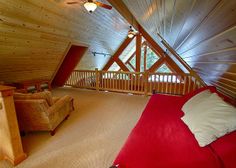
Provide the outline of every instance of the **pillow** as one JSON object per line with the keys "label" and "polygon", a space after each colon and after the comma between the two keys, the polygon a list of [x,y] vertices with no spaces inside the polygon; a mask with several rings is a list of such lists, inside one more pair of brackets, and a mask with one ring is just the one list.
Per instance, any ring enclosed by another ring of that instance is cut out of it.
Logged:
{"label": "pillow", "polygon": [[51,92],[47,91],[43,91],[43,92],[32,93],[28,93],[24,94],[25,93],[19,93],[15,92],[14,95],[14,99],[45,99],[50,106],[54,105],[53,104],[53,100],[52,97]]}
{"label": "pillow", "polygon": [[195,106],[203,101],[206,101],[204,100],[211,96],[212,93],[208,90],[205,90],[197,94],[191,98],[183,105],[182,110],[185,114],[189,112],[191,112],[192,108],[193,110]]}
{"label": "pillow", "polygon": [[207,90],[211,90],[209,91],[213,93],[216,92],[216,87],[214,86],[206,86],[201,88],[200,88],[189,93],[183,96],[184,98],[184,99],[188,100],[192,97],[201,92]]}
{"label": "pillow", "polygon": [[236,108],[230,105],[225,102],[215,93],[211,95],[211,96],[195,106],[190,113],[186,113],[184,117],[181,118],[183,121],[189,128],[194,135],[200,146],[203,147],[209,144],[218,138],[222,136],[235,130],[236,130]]}

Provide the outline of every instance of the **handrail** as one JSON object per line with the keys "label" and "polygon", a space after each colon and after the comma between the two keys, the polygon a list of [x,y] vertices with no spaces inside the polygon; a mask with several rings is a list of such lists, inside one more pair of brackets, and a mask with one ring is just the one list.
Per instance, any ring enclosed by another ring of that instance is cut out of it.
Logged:
{"label": "handrail", "polygon": [[179,95],[183,95],[203,86],[201,82],[190,73],[184,73],[180,74],[174,73],[149,73],[148,71],[144,72],[135,72],[113,71],[100,71],[96,70],[74,70],[67,81],[65,85],[80,88],[92,89],[97,90],[101,90],[130,93],[139,94],[151,95],[153,91],[158,93]]}

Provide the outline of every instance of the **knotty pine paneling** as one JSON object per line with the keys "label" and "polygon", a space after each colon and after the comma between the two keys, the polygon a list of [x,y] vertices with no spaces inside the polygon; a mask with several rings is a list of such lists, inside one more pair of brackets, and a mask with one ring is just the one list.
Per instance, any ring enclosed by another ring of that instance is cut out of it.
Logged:
{"label": "knotty pine paneling", "polygon": [[123,1],[138,21],[158,43],[159,41],[157,34],[158,32],[177,52],[202,78],[207,84],[215,85],[223,93],[230,96],[236,100],[236,18],[236,0],[156,0],[123,0]]}
{"label": "knotty pine paneling", "polygon": [[[54,75],[66,53],[70,44],[80,45],[89,47],[89,49],[86,53],[77,67],[77,69],[89,69],[102,68],[109,58],[99,55],[95,57],[91,54],[92,51],[108,53],[112,55],[126,37],[129,26],[128,24],[115,9],[109,10],[98,8],[93,14],[89,14],[84,8],[82,3],[74,5],[67,5],[64,0],[7,0],[0,0],[0,81],[13,82],[35,79],[51,79]],[[104,0],[101,2],[108,3]]]}

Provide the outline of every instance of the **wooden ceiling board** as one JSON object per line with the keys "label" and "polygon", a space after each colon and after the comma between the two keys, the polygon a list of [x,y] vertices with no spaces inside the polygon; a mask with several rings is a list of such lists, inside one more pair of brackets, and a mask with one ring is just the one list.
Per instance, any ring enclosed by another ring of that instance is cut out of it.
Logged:
{"label": "wooden ceiling board", "polygon": [[198,55],[225,49],[227,48],[231,48],[236,46],[236,25],[235,25],[226,31],[222,32],[216,36],[200,43],[193,48],[184,53],[181,54],[181,55],[184,59],[186,56],[190,56],[195,55],[195,57],[198,57]]}
{"label": "wooden ceiling board", "polygon": [[219,50],[215,52],[211,52],[198,55],[188,56],[184,57],[185,61],[192,61],[195,57],[196,59],[196,56],[198,61],[202,60],[207,61],[205,60],[210,61],[225,61],[223,62],[232,61],[232,62],[236,61],[236,57],[235,55],[236,49],[234,46],[232,49],[231,47],[229,51],[229,49],[225,50]]}
{"label": "wooden ceiling board", "polygon": [[176,0],[123,0],[123,1],[127,7],[135,17],[141,26],[159,43],[160,39],[157,34],[158,32],[168,43],[203,79],[206,83],[215,85],[223,93],[235,98],[235,91],[236,61],[236,0]]}
{"label": "wooden ceiling board", "polygon": [[234,9],[236,6],[236,1],[232,0],[226,0],[224,1],[220,1],[216,7],[210,12],[208,16],[202,24],[192,34],[185,42],[177,51],[182,55],[182,54],[187,52],[192,49],[199,44],[203,42],[216,37],[235,26],[236,22],[235,18],[236,14],[236,10]]}
{"label": "wooden ceiling board", "polygon": [[[106,10],[102,8],[97,8],[93,14],[89,14],[84,8],[82,3],[74,5],[67,5],[65,0],[32,0],[28,1],[24,0],[0,0],[0,81],[14,82],[32,79],[51,79],[56,71],[68,48],[71,43],[77,45],[88,46],[89,50],[82,59],[76,69],[89,69],[102,68],[107,61],[109,57],[98,56],[94,57],[91,52],[101,52],[109,54],[113,54],[127,36],[129,25],[127,21],[114,9],[110,10]],[[106,0],[101,1],[109,4]]]}
{"label": "wooden ceiling board", "polygon": [[[175,42],[174,45],[172,45],[174,49],[178,49],[179,46],[184,42],[187,37],[191,35],[191,34],[204,20],[210,11],[214,9],[214,7],[218,4],[220,0],[216,0],[200,1],[193,0],[185,19],[186,19],[182,27],[182,29],[179,33],[178,37]],[[176,30],[173,31],[176,32]],[[202,10],[199,10],[200,9]]]}

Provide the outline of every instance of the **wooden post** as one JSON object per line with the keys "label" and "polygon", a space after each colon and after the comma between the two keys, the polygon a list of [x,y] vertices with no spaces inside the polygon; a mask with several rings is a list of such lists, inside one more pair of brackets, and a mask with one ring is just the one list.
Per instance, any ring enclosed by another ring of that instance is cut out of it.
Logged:
{"label": "wooden post", "polygon": [[147,45],[145,43],[144,50],[144,70],[145,72],[147,68],[145,67],[147,67],[146,63],[147,59]]}
{"label": "wooden post", "polygon": [[25,153],[24,154],[19,131],[19,129],[16,115],[13,97],[13,93],[15,88],[6,86],[0,86],[0,124],[1,122],[0,130],[1,134],[0,135],[0,142],[1,140],[0,147],[0,160],[3,159],[9,160],[13,165],[16,165],[22,161],[27,157]]}
{"label": "wooden post", "polygon": [[136,35],[136,72],[140,72],[141,66],[141,52],[142,38],[141,34],[139,33],[140,34]]}
{"label": "wooden post", "polygon": [[150,72],[146,71],[144,73],[144,93],[146,97],[148,94],[148,77],[149,73]]}
{"label": "wooden post", "polygon": [[135,37],[131,38],[127,37],[121,45],[114,54],[109,60],[106,64],[102,70],[107,71],[114,62],[118,59],[120,55],[124,50],[130,43],[134,38]]}
{"label": "wooden post", "polygon": [[96,83],[96,90],[99,91],[99,87],[100,83],[99,78],[99,73],[98,68],[95,69]]}

